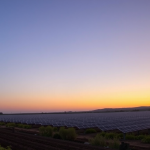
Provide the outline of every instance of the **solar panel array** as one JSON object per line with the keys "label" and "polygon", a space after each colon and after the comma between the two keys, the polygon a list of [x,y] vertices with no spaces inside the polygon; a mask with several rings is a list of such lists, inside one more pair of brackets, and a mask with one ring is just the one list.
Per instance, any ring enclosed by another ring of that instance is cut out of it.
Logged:
{"label": "solar panel array", "polygon": [[78,113],[70,114],[42,114],[22,115],[0,115],[0,121],[6,122],[23,123],[29,124],[33,124],[38,125],[36,124],[45,125],[51,125],[55,127],[59,127],[63,126],[70,127],[76,127],[80,129],[93,128],[97,127],[98,128],[103,131],[107,131],[119,129],[118,130],[124,133],[126,133],[143,130],[146,129],[150,129],[150,111],[142,111],[140,112],[123,112],[103,113],[84,113],[76,114]]}

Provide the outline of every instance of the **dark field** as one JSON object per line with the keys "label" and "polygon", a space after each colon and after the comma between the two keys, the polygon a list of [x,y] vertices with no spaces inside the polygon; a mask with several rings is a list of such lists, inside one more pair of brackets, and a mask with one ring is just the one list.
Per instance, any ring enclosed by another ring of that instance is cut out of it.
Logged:
{"label": "dark field", "polygon": [[[21,115],[1,115],[0,118],[0,144],[4,146],[11,146],[12,150],[46,150],[52,149],[69,150],[91,150],[89,149],[95,150],[100,149],[98,150],[108,149],[108,147],[112,149],[119,149],[121,142],[128,143],[128,149],[133,150],[150,150],[150,111],[142,111],[140,112],[124,112],[102,113],[92,113],[70,114],[43,114]],[[74,130],[75,136],[69,131]],[[88,141],[88,145],[82,144]],[[69,133],[72,137],[67,137]],[[62,130],[60,133],[60,129]],[[65,136],[62,134],[66,134]]]}

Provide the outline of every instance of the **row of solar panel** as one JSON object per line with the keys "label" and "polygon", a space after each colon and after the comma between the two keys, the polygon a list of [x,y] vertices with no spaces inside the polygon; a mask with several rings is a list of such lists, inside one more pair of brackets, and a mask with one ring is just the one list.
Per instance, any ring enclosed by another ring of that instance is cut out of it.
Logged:
{"label": "row of solar panel", "polygon": [[139,112],[135,113],[131,112],[126,112],[128,113],[106,113],[78,114],[77,115],[73,114],[58,114],[52,115],[52,114],[32,115],[1,115],[0,117],[0,121],[9,122],[16,122],[16,123],[20,122],[21,123],[32,124],[51,125],[59,127],[62,126],[72,127],[76,127],[80,129],[88,128],[92,128],[96,127],[103,131],[113,130],[117,129],[124,133],[132,132],[150,128],[150,112]]}

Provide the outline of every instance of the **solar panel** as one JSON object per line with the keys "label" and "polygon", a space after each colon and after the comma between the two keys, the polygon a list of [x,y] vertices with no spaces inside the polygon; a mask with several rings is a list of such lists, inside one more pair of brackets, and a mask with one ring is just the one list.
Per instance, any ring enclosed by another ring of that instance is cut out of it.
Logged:
{"label": "solar panel", "polygon": [[105,113],[91,113],[71,114],[44,114],[24,115],[0,115],[0,121],[6,122],[23,123],[29,124],[33,124],[50,125],[58,127],[64,126],[69,127],[76,127],[80,129],[92,128],[96,127],[103,131],[113,130],[117,129],[124,133],[125,133],[142,130],[146,129],[150,129],[150,111],[143,111],[139,112],[125,112]]}

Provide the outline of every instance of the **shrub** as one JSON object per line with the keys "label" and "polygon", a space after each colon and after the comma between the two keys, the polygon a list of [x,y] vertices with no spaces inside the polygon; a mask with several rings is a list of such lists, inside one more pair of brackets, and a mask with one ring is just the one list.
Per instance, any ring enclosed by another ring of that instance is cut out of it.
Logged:
{"label": "shrub", "polygon": [[31,127],[31,125],[23,125],[23,128],[30,129]]}
{"label": "shrub", "polygon": [[135,140],[136,138],[136,136],[132,134],[127,134],[126,137],[127,140]]}
{"label": "shrub", "polygon": [[46,136],[52,136],[53,130],[54,129],[50,126],[47,126],[46,129]]}
{"label": "shrub", "polygon": [[60,134],[61,138],[65,140],[66,138],[67,140],[66,136],[67,134],[67,130],[63,127],[61,127],[59,131],[59,136]]}
{"label": "shrub", "polygon": [[142,140],[143,143],[150,143],[150,136],[145,136]]}
{"label": "shrub", "polygon": [[39,128],[40,135],[45,136],[51,137],[53,132],[53,128],[51,126],[43,127],[43,126]]}
{"label": "shrub", "polygon": [[123,138],[123,134],[121,133],[112,133],[114,132],[107,133],[103,131],[97,135],[102,136],[106,138],[107,139],[112,139],[116,138],[119,139]]}
{"label": "shrub", "polygon": [[15,125],[19,128],[21,128],[30,129],[31,127],[31,125],[19,124]]}
{"label": "shrub", "polygon": [[87,129],[85,132],[85,134],[96,133],[96,130],[94,129]]}
{"label": "shrub", "polygon": [[61,136],[57,133],[56,132],[53,136],[53,138],[57,139],[61,139]]}
{"label": "shrub", "polygon": [[15,125],[19,128],[23,128],[23,126],[24,125],[20,124]]}
{"label": "shrub", "polygon": [[0,126],[1,126],[6,124],[4,122],[0,122]]}
{"label": "shrub", "polygon": [[119,149],[120,143],[118,139],[116,138],[115,137],[112,141],[112,138],[111,140],[109,139],[105,139],[107,138],[101,135],[102,134],[97,134],[96,137],[90,140],[90,143],[95,146],[100,146],[104,147],[109,146],[111,148],[115,149]]}
{"label": "shrub", "polygon": [[141,140],[145,138],[145,135],[138,135],[137,137],[136,135],[136,140]]}
{"label": "shrub", "polygon": [[90,143],[95,146],[103,146],[103,147],[107,145],[107,142],[105,137],[98,135],[96,137],[90,140]]}
{"label": "shrub", "polygon": [[17,125],[14,123],[8,123],[7,122],[6,127],[15,127]]}
{"label": "shrub", "polygon": [[109,147],[115,149],[119,149],[120,143],[120,141],[116,138],[113,139],[113,140],[109,142]]}
{"label": "shrub", "polygon": [[0,150],[11,150],[11,149],[8,145],[5,149],[3,146],[2,148],[0,144]]}
{"label": "shrub", "polygon": [[59,130],[57,129],[59,128],[55,127],[54,126],[53,131],[57,132]]}
{"label": "shrub", "polygon": [[105,136],[106,139],[113,139],[117,137],[117,135],[116,134],[111,132],[112,133],[106,133]]}
{"label": "shrub", "polygon": [[74,128],[70,128],[68,129],[67,130],[67,139],[70,140],[75,140],[77,135],[76,136],[76,132]]}
{"label": "shrub", "polygon": [[76,132],[74,128],[65,129],[64,127],[61,127],[59,131],[59,135],[60,135],[62,139],[67,140],[74,140],[76,137]]}
{"label": "shrub", "polygon": [[45,135],[45,131],[46,133],[45,128],[46,127],[41,126],[39,129],[40,136],[41,135]]}
{"label": "shrub", "polygon": [[103,131],[100,133],[99,132],[99,136],[103,136],[104,137],[106,133]]}
{"label": "shrub", "polygon": [[123,139],[123,133],[118,133],[120,134],[116,134],[116,138],[119,139]]}

